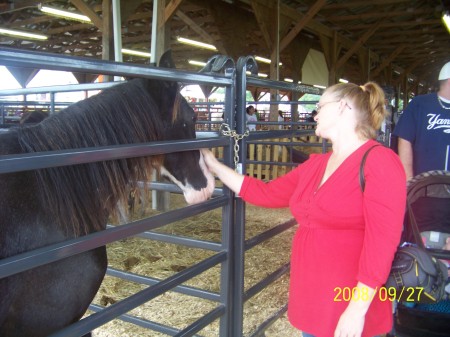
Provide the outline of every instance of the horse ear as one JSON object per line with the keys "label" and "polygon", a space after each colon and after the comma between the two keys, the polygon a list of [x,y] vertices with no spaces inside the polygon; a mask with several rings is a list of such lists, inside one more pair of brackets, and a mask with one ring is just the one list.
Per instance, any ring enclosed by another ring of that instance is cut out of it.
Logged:
{"label": "horse ear", "polygon": [[161,56],[159,64],[159,67],[166,68],[170,68],[174,69],[175,67],[175,65],[173,61],[172,54],[171,50],[169,49]]}

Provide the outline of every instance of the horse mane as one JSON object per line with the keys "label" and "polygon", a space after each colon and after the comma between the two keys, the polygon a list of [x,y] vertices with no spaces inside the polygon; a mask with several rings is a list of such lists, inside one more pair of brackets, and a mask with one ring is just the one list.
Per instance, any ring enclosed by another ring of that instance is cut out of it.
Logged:
{"label": "horse mane", "polygon": [[[149,80],[136,79],[109,88],[97,95],[74,104],[34,126],[24,126],[18,130],[20,144],[24,152],[35,152],[106,146],[146,142],[163,139],[164,126],[160,109],[149,91]],[[117,201],[126,200],[129,187],[134,186],[138,180],[146,180],[150,177],[151,169],[160,165],[161,156],[114,160],[37,170],[36,173],[42,205],[46,209],[50,211],[52,216],[76,236],[103,229],[110,214],[115,214]]]}

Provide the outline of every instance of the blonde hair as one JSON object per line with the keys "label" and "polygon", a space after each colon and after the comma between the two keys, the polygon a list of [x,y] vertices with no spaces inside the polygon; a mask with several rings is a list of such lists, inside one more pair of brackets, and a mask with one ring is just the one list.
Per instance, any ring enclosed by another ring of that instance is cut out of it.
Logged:
{"label": "blonde hair", "polygon": [[385,107],[385,96],[383,91],[379,85],[374,82],[368,82],[361,86],[351,83],[339,83],[332,86],[327,89],[326,92],[339,100],[345,98],[351,102],[351,106],[356,112],[357,121],[356,132],[361,137],[369,139],[375,139],[383,121],[389,114]]}

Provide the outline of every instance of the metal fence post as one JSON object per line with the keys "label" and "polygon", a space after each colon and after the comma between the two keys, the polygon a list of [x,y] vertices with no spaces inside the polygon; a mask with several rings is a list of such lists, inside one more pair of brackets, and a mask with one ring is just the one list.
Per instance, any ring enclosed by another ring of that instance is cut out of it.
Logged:
{"label": "metal fence post", "polygon": [[[244,300],[243,296],[244,292],[244,275],[245,269],[244,265],[245,253],[245,204],[240,198],[236,198],[235,205],[236,205],[234,235],[234,276],[233,309],[233,330],[232,337],[239,337],[243,335],[243,310]],[[240,57],[237,63],[236,92],[236,129],[238,134],[243,134],[246,130],[246,118],[245,114],[246,92],[246,73],[247,69],[254,74],[257,73],[257,67],[256,60],[251,56]],[[239,143],[240,172],[244,175],[246,170],[245,166],[247,150],[247,143],[245,137]]]}

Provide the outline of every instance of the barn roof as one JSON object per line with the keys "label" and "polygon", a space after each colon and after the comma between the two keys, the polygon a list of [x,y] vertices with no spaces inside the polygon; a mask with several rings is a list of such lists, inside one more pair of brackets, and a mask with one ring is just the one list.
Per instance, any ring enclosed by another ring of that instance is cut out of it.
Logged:
{"label": "barn roof", "polygon": [[[443,12],[450,9],[450,1],[408,0],[337,0],[331,1],[319,0],[166,0],[165,17],[168,45],[172,50],[177,68],[197,71],[199,66],[188,64],[189,60],[205,61],[218,52],[236,58],[243,55],[256,55],[269,58],[278,44],[280,53],[280,78],[300,78],[302,65],[309,50],[313,49],[324,53],[326,62],[337,80],[341,77],[357,83],[370,79],[376,80],[383,85],[396,85],[408,83],[417,88],[420,81],[427,86],[435,84],[438,72],[444,63],[450,61],[450,36],[441,19]],[[0,34],[0,46],[78,56],[102,58],[105,21],[112,16],[105,15],[106,7],[102,0],[41,1],[19,0],[0,0],[0,27],[43,34],[49,37],[44,41],[19,39]],[[127,0],[121,4],[122,38],[123,48],[149,52],[151,39],[153,0]],[[83,14],[91,19],[90,23],[60,18],[47,14],[39,9],[39,4]],[[179,42],[176,37],[183,37],[216,45],[217,51],[190,46]],[[124,54],[124,61],[142,63],[145,59]],[[260,72],[270,73],[269,65],[261,63]],[[279,26],[279,39],[274,33]]]}

